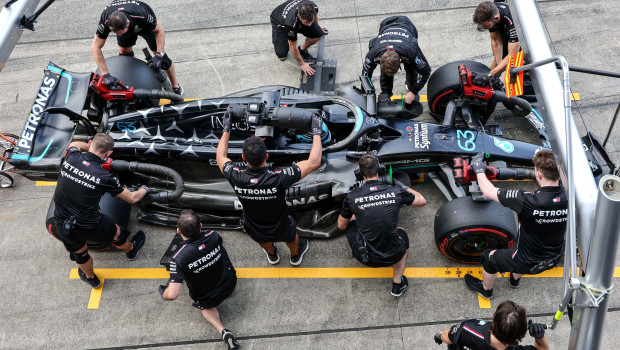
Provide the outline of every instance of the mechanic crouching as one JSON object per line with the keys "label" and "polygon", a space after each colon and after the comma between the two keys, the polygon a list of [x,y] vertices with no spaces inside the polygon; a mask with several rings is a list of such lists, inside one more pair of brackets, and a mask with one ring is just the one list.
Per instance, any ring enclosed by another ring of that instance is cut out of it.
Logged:
{"label": "mechanic crouching", "polygon": [[381,68],[380,84],[382,93],[392,97],[394,76],[400,68],[402,62],[406,73],[406,85],[409,91],[403,98],[407,104],[412,103],[431,75],[431,69],[418,44],[418,33],[416,28],[408,17],[402,16],[391,16],[381,22],[378,36],[369,42],[369,51],[364,61],[362,75],[371,79],[374,70],[379,63]]}
{"label": "mechanic crouching", "polygon": [[493,285],[497,277],[497,273],[510,272],[509,286],[513,288],[519,288],[520,278],[525,274],[538,274],[556,266],[564,251],[564,238],[567,224],[568,208],[567,200],[563,186],[559,182],[560,176],[552,151],[544,150],[536,153],[533,158],[536,180],[541,187],[533,192],[518,190],[497,189],[488,179],[485,174],[487,168],[480,155],[472,164],[482,193],[488,198],[498,202],[516,212],[519,220],[518,239],[516,247],[496,250],[487,250],[481,254],[481,261],[483,268],[483,281],[469,274],[465,275],[464,280],[467,287],[484,298],[491,299],[493,295]]}
{"label": "mechanic crouching", "polygon": [[286,190],[321,165],[322,150],[321,137],[323,121],[319,114],[313,114],[311,124],[313,142],[308,159],[286,168],[270,170],[267,166],[268,155],[265,144],[260,138],[253,136],[246,139],[243,144],[242,159],[247,162],[248,166],[237,166],[227,157],[228,145],[232,123],[231,116],[227,111],[223,118],[223,133],[218,145],[216,153],[217,163],[224,176],[233,187],[243,207],[243,227],[252,239],[259,244],[266,254],[270,264],[279,264],[280,258],[274,242],[285,242],[291,253],[290,264],[294,266],[300,265],[304,255],[308,249],[308,240],[304,238],[299,238],[296,231],[296,223],[292,217],[288,215],[286,200]]}
{"label": "mechanic crouching", "polygon": [[394,186],[379,182],[380,163],[374,155],[363,155],[359,161],[359,168],[365,183],[359,188],[346,195],[338,222],[338,228],[346,232],[346,236],[355,258],[363,264],[370,267],[383,267],[394,266],[393,281],[391,294],[396,297],[401,296],[408,286],[407,278],[403,275],[408,255],[409,241],[407,234],[402,227],[396,227],[400,208],[404,204],[419,207],[426,205],[426,200],[421,194],[394,179]]}
{"label": "mechanic crouching", "polygon": [[177,220],[177,232],[184,240],[179,246],[172,258],[172,262],[170,266],[170,279],[168,285],[160,285],[159,292],[164,300],[174,300],[178,297],[184,280],[187,284],[190,296],[194,301],[191,305],[200,309],[203,316],[222,336],[223,341],[227,344],[229,350],[241,348],[231,331],[225,329],[221,321],[217,306],[232,294],[236,286],[237,279],[236,272],[223,245],[223,241],[217,232],[211,230],[205,233],[201,231],[202,225],[198,216],[191,210],[183,210]]}
{"label": "mechanic crouching", "polygon": [[121,231],[118,225],[109,217],[101,213],[99,205],[101,198],[106,192],[129,203],[139,202],[150,191],[145,185],[133,193],[123,186],[115,175],[109,172],[102,167],[103,160],[111,154],[115,142],[109,134],[98,133],[88,144],[77,141],[71,143],[68,147],[61,169],[54,195],[55,208],[54,219],[59,230],[61,239],[65,247],[70,253],[71,259],[77,262],[79,278],[94,288],[98,288],[102,284],[93,269],[93,261],[88,252],[87,240],[105,245],[113,245],[126,252],[128,260],[135,260],[145,241],[145,234],[139,230],[129,242],[129,232],[125,230]]}
{"label": "mechanic crouching", "polygon": [[[470,319],[436,334],[435,341],[439,346],[443,343],[448,344],[448,349],[488,350],[497,349],[528,350],[549,350],[549,345],[545,335],[546,324],[533,323],[531,319],[527,321],[526,309],[509,300],[499,304],[490,323],[479,319]],[[522,346],[518,344],[525,336],[529,329],[529,335],[535,338],[535,345]]]}

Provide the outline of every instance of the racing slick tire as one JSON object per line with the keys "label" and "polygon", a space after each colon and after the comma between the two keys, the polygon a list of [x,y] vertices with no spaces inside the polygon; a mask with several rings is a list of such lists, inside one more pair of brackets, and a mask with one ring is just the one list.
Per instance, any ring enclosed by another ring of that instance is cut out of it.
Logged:
{"label": "racing slick tire", "polygon": [[[428,105],[432,116],[438,122],[442,124],[447,105],[450,101],[461,94],[461,86],[458,68],[458,66],[464,63],[471,72],[488,74],[491,70],[485,65],[475,61],[465,60],[463,61],[457,61],[445,64],[433,72],[430,77],[427,85]],[[482,111],[478,112],[484,124],[489,116],[494,112],[497,102],[493,100],[489,100],[486,104],[486,108]]]}
{"label": "racing slick tire", "polygon": [[[100,202],[100,209],[101,213],[106,215],[113,219],[116,224],[120,227],[121,231],[127,227],[131,211],[131,204],[128,203],[116,197],[112,197],[108,192],[102,198]],[[60,233],[54,220],[55,201],[52,198],[46,217],[46,230],[55,238],[61,241]],[[95,250],[105,250],[111,248],[111,245],[107,245],[94,242],[87,241],[88,249]]]}
{"label": "racing slick tire", "polygon": [[517,229],[513,211],[494,201],[474,201],[470,195],[447,202],[437,211],[434,222],[435,242],[441,253],[450,259],[463,263],[474,264],[479,264],[482,252],[488,249],[497,249],[508,248],[514,246]]}

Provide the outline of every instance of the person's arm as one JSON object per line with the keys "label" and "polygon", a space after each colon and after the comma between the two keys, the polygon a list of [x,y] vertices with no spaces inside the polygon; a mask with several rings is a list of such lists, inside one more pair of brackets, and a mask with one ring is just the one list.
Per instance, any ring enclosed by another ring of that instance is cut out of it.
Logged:
{"label": "person's arm", "polygon": [[297,165],[301,171],[301,175],[300,180],[306,176],[321,165],[322,151],[321,132],[322,134],[323,121],[321,115],[315,112],[312,117],[311,128],[311,132],[313,136],[313,144],[311,149],[310,154],[308,159],[304,161],[300,161]]}
{"label": "person's arm", "polygon": [[417,207],[421,207],[426,205],[426,200],[420,193],[415,190],[414,190],[411,188],[407,188],[406,190],[410,193],[414,195],[415,197],[414,201],[412,202],[411,206]]}
{"label": "person's arm", "polygon": [[539,338],[535,339],[534,345],[537,350],[548,350],[550,349],[549,344],[545,336],[541,338]]}
{"label": "person's arm", "polygon": [[412,103],[416,96],[419,92],[425,85],[430,77],[432,71],[429,63],[422,52],[419,47],[415,57],[413,57],[409,64],[413,66],[411,68],[418,72],[418,79],[415,81],[409,83],[409,87],[410,91],[405,95],[405,102],[408,104]]}
{"label": "person's arm", "polygon": [[[508,43],[508,52],[507,56],[502,59],[491,71],[490,73],[494,75],[494,76],[498,76],[502,74],[505,70],[507,66],[510,59],[510,56],[519,52],[520,48],[520,46],[519,42],[515,42],[517,43]],[[503,52],[503,47],[502,50]]]}
{"label": "person's arm", "polygon": [[91,51],[94,59],[102,75],[109,73],[101,48],[105,45],[106,39],[102,39],[95,35],[91,47]]}
{"label": "person's arm", "polygon": [[445,329],[441,334],[441,339],[444,343],[449,344],[447,345],[453,344],[448,335],[449,335],[450,329]]}
{"label": "person's arm", "polygon": [[130,191],[126,188],[124,188],[123,192],[122,192],[115,197],[117,197],[128,203],[133,204],[138,202],[148,193],[145,187],[142,187],[135,191]]}
{"label": "person's arm", "polygon": [[351,219],[347,219],[345,218],[341,215],[339,215],[337,225],[339,230],[344,231],[348,228],[349,223]]}
{"label": "person's arm", "polygon": [[310,65],[310,63],[304,61],[300,53],[298,48],[297,41],[290,41],[289,39],[288,44],[289,42],[289,48],[293,56],[299,65],[302,71],[307,75],[314,75],[315,71]]}
{"label": "person's arm", "polygon": [[230,137],[230,131],[224,131],[218,145],[216,152],[216,160],[221,172],[223,172],[224,165],[232,159],[227,158],[228,144]]}
{"label": "person's arm", "polygon": [[480,186],[481,191],[485,196],[486,197],[499,203],[498,192],[499,189],[492,184],[487,178],[485,173],[477,173],[477,177],[479,188]]}
{"label": "person's arm", "polygon": [[67,149],[73,147],[77,148],[80,152],[85,152],[89,150],[89,147],[87,143],[82,141],[73,141],[68,145]]}
{"label": "person's arm", "polygon": [[164,51],[165,41],[165,35],[163,26],[158,22],[155,28],[153,31],[155,34],[157,48],[157,52],[166,52]]}
{"label": "person's arm", "polygon": [[166,288],[162,295],[162,298],[169,301],[174,300],[178,297],[183,283],[175,283],[171,282]]}
{"label": "person's arm", "polygon": [[494,58],[494,62],[490,65],[492,70],[496,68],[498,64],[502,61],[503,47],[503,42],[500,34],[498,30],[491,32],[489,32],[491,40],[491,46]]}

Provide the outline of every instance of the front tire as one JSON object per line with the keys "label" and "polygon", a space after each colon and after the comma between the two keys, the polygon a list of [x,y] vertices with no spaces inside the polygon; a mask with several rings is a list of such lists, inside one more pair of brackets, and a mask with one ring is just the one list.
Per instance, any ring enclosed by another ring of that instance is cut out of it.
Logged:
{"label": "front tire", "polygon": [[513,212],[509,209],[494,201],[473,201],[471,195],[455,199],[443,205],[437,212],[435,216],[434,227],[436,244],[441,253],[450,259],[463,263],[474,264],[479,263],[482,252],[488,249],[500,249],[513,247],[517,229]]}

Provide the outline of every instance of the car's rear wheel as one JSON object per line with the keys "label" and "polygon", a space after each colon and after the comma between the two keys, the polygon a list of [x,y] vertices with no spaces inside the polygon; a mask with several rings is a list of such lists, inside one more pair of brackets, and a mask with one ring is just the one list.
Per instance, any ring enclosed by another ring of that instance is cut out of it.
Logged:
{"label": "car's rear wheel", "polygon": [[[444,116],[448,103],[462,94],[460,80],[458,72],[458,66],[462,64],[466,65],[470,72],[474,72],[487,74],[491,71],[487,66],[481,63],[474,61],[464,60],[466,61],[457,61],[445,64],[432,73],[427,85],[428,104],[431,114],[439,123],[443,122]],[[477,111],[484,123],[494,111],[496,106],[496,101],[492,100],[486,102],[486,109]]]}
{"label": "car's rear wheel", "polygon": [[0,171],[0,188],[4,189],[12,186],[14,181],[12,177],[8,174],[4,172]]}
{"label": "car's rear wheel", "polygon": [[474,201],[471,196],[467,196],[455,199],[443,205],[436,213],[434,223],[435,238],[436,244],[441,253],[452,260],[464,263],[479,263],[481,253],[487,249],[499,249],[513,247],[517,230],[513,212],[509,209],[494,201]]}

